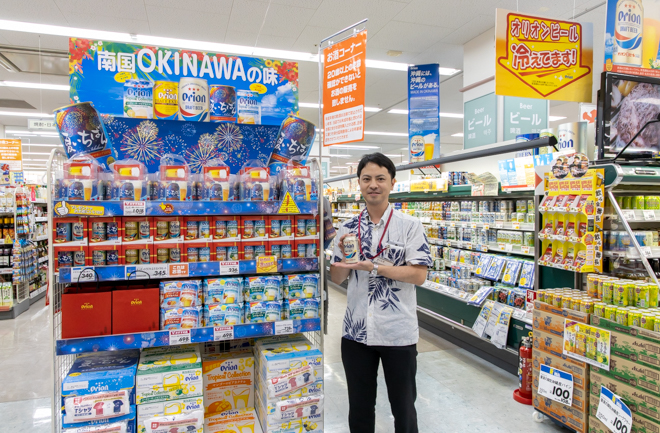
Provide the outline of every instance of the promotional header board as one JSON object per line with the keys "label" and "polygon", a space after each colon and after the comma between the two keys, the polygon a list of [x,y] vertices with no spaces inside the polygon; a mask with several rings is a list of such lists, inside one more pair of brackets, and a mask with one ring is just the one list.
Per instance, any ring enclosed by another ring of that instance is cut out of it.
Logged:
{"label": "promotional header board", "polygon": [[497,127],[498,123],[497,112],[497,96],[493,93],[488,94],[464,103],[464,149],[468,149],[495,143],[497,142]]}
{"label": "promotional header board", "polygon": [[366,53],[367,31],[365,30],[337,43],[326,47],[323,51],[324,61],[322,87],[324,137],[323,145],[327,146],[364,140],[364,112],[366,69]]}
{"label": "promotional header board", "polygon": [[413,65],[408,68],[408,111],[409,133],[409,162],[414,163],[432,159],[440,156],[440,125],[439,112],[440,106],[439,63],[421,65]]}
{"label": "promotional header board", "polygon": [[10,172],[22,172],[22,154],[21,139],[0,139],[0,184],[9,184],[11,180],[10,176]]}
{"label": "promotional header board", "polygon": [[542,130],[548,128],[548,101],[541,99],[509,97],[504,97],[504,131],[503,140],[509,140],[516,139],[517,135],[538,133]]}
{"label": "promotional header board", "polygon": [[496,71],[495,76],[496,94],[500,95],[582,102],[592,102],[593,24],[537,17],[500,9],[497,9],[496,26]]}
{"label": "promotional header board", "polygon": [[660,77],[660,57],[659,53],[660,37],[660,3],[653,1],[630,0],[626,1],[607,0],[606,30],[604,56],[604,71],[655,77]]}
{"label": "promotional header board", "polygon": [[[232,56],[216,53],[111,42],[107,41],[69,38],[70,103],[92,101],[97,111],[102,114],[120,116],[130,112],[139,101],[133,101],[136,91],[127,80],[147,80],[152,83],[161,82],[164,93],[174,85],[178,86],[181,79],[206,79],[206,86],[219,85],[232,86],[234,95],[241,91],[251,91],[250,98],[260,106],[260,120],[245,122],[268,125],[280,125],[289,113],[298,114],[298,63],[294,62],[239,56]],[[153,101],[158,103],[155,93]],[[167,100],[167,94],[162,99]]]}

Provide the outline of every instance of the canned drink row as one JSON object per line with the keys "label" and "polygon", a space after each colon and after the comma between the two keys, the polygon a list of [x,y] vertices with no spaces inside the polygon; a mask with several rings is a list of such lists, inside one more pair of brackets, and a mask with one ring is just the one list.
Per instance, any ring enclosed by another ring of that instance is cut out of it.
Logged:
{"label": "canned drink row", "polygon": [[621,209],[630,210],[660,210],[660,196],[650,195],[638,195],[636,196],[617,196],[616,199],[617,203]]}
{"label": "canned drink row", "polygon": [[648,282],[644,280],[629,280],[595,274],[587,274],[587,291],[594,296],[606,304],[614,305],[622,307],[633,306],[640,308],[654,308],[658,306],[658,286],[654,283]]}
{"label": "canned drink row", "polygon": [[[634,245],[631,240],[630,234],[626,231],[616,231],[606,230],[604,233],[604,246],[606,250],[618,252],[625,252],[628,248],[632,248]],[[660,245],[660,232],[654,228],[650,230],[636,230],[632,232],[633,236],[640,246],[647,247],[656,247]]]}

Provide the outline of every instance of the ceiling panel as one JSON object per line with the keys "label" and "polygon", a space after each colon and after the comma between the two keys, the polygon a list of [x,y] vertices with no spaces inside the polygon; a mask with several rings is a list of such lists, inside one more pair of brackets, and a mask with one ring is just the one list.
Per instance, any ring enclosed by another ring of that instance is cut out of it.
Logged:
{"label": "ceiling panel", "polygon": [[83,28],[92,28],[94,29],[136,34],[150,34],[149,22],[145,19],[139,20],[126,17],[110,16],[104,16],[92,13],[82,13],[66,12],[65,14],[69,26]]}
{"label": "ceiling panel", "polygon": [[494,27],[495,23],[495,19],[493,15],[478,15],[473,18],[465,25],[455,30],[446,37],[442,39],[443,43],[459,45],[463,45],[474,38],[483,33],[487,30]]}
{"label": "ceiling panel", "polygon": [[313,53],[314,54],[318,54],[318,45],[320,41],[328,37],[341,29],[336,29],[329,27],[307,25],[302,31],[298,37],[292,48],[298,51]]}
{"label": "ceiling panel", "polygon": [[[278,36],[265,34],[261,33],[256,42],[257,46],[264,48],[281,49],[291,49],[292,46],[296,39],[297,38],[292,37]],[[311,62],[304,62],[311,64]],[[316,64],[312,65],[316,66]]]}
{"label": "ceiling panel", "polygon": [[228,30],[228,33],[235,31],[245,33],[251,33],[256,36],[263,22],[268,6],[268,4],[263,2],[252,0],[243,0],[241,1],[235,1],[231,9],[231,13]]}
{"label": "ceiling panel", "polygon": [[151,6],[169,8],[174,8],[189,11],[195,11],[207,13],[211,13],[221,15],[230,15],[233,4],[233,0],[142,0],[146,6]]}
{"label": "ceiling panel", "polygon": [[310,25],[333,28],[338,31],[368,17],[367,27],[369,32],[373,33],[379,31],[384,25],[395,17],[407,4],[389,0],[324,0],[318,8],[309,23]]}
{"label": "ceiling panel", "polygon": [[209,13],[209,12],[197,14],[195,26],[191,26],[185,21],[181,21],[181,15],[188,12],[180,8],[160,7],[147,5],[146,7],[149,19],[150,34],[157,35],[166,35],[169,37],[211,41],[214,42],[224,42],[229,18],[229,13]]}
{"label": "ceiling panel", "polygon": [[414,0],[409,4],[394,18],[398,21],[435,26],[440,24],[444,27],[451,28],[457,28],[469,22],[472,18],[485,10],[483,1],[473,0],[462,0],[459,2],[452,0]]}
{"label": "ceiling panel", "polygon": [[[268,9],[266,20],[260,33],[264,34],[297,39],[315,12],[315,9],[311,9],[302,7],[297,7],[278,4],[271,4]],[[253,31],[258,32],[261,27],[261,24]]]}
{"label": "ceiling panel", "polygon": [[452,32],[452,30],[448,28],[409,23],[398,21],[391,21],[385,25],[376,33],[371,35],[368,40],[368,44],[372,45],[373,47],[388,50],[410,51],[419,52],[425,50]]}
{"label": "ceiling panel", "polygon": [[411,63],[415,64],[434,63],[438,63],[444,67],[449,67],[457,69],[463,69],[463,45],[452,45],[441,41],[415,57]]}
{"label": "ceiling panel", "polygon": [[14,20],[35,23],[39,23],[55,25],[67,25],[66,19],[53,0],[23,0],[19,1],[13,0],[0,0],[0,8],[2,19],[9,20]]}
{"label": "ceiling panel", "polygon": [[[57,7],[65,16],[69,20],[69,14],[82,15],[86,15],[100,17],[128,18],[132,20],[136,20],[147,21],[147,14],[142,0],[114,0],[110,1],[106,0],[54,0]],[[87,26],[85,28],[96,28]]]}
{"label": "ceiling panel", "polygon": [[63,36],[41,35],[30,33],[8,31],[4,30],[0,30],[0,36],[5,44],[17,47],[23,47],[38,48],[40,45],[42,49],[48,49],[68,51],[68,37]]}

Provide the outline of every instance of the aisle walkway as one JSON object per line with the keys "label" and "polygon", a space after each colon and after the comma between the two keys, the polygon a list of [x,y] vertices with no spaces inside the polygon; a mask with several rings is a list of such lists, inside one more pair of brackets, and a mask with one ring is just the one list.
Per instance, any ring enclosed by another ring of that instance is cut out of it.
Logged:
{"label": "aisle walkway", "polygon": [[[532,408],[515,402],[512,398],[512,391],[517,388],[518,378],[455,345],[437,337],[428,331],[420,329],[417,383],[418,396],[416,404],[420,433],[439,432],[446,433],[465,432],[476,433],[523,432],[567,432],[546,419],[542,424],[532,421]],[[347,417],[348,408],[345,378],[340,351],[341,329],[346,303],[345,290],[329,283],[330,304],[328,334],[325,338],[325,423],[326,433],[348,433]],[[377,425],[375,430],[379,433],[394,432],[393,421],[381,367],[379,374],[376,413]]]}
{"label": "aisle walkway", "polygon": [[[547,419],[539,425],[531,420],[532,409],[514,402],[510,395],[517,385],[517,378],[458,347],[422,330],[418,348],[417,405],[421,433],[453,432],[488,433],[523,431],[528,432],[550,432],[563,431]],[[0,431],[40,433],[50,432],[50,353],[51,335],[48,309],[40,301],[15,321],[0,321],[0,369],[3,373],[3,385],[0,389]],[[329,333],[325,338],[325,393],[326,397],[325,433],[348,433],[347,418],[348,411],[346,385],[340,354],[341,325],[346,304],[345,291],[330,287]],[[393,422],[381,369],[379,380],[377,407],[377,433],[393,432]]]}

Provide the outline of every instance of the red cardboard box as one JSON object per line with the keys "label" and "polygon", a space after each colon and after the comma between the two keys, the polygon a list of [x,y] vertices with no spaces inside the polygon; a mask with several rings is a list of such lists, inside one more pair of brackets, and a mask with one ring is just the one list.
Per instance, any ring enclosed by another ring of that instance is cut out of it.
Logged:
{"label": "red cardboard box", "polygon": [[183,242],[184,238],[183,237],[182,227],[185,225],[184,221],[184,217],[177,216],[173,217],[164,217],[158,216],[153,218],[154,232],[154,243],[169,242]]}
{"label": "red cardboard box", "polygon": [[[307,240],[296,240],[294,246],[293,257],[300,258],[313,258],[318,257],[318,249],[319,243],[318,239],[311,239]],[[313,250],[310,253],[310,248]]]}
{"label": "red cardboard box", "polygon": [[241,216],[241,241],[259,241],[268,240],[268,234],[267,223],[268,217],[263,215],[256,215],[252,216]]}
{"label": "red cardboard box", "polygon": [[240,218],[239,216],[212,216],[211,227],[214,241],[224,241],[239,240],[241,239]]}
{"label": "red cardboard box", "polygon": [[[213,246],[212,242],[204,241],[197,241],[195,242],[186,242],[183,247],[182,254],[183,252],[182,261],[185,262],[193,263],[198,262],[206,262],[211,261],[211,251]],[[204,253],[203,249],[207,249],[208,254]]]}
{"label": "red cardboard box", "polygon": [[91,257],[88,252],[88,247],[84,245],[67,245],[55,245],[54,249],[55,269],[57,270],[61,267],[87,266],[91,266]]}
{"label": "red cardboard box", "polygon": [[185,242],[208,241],[212,241],[211,221],[211,217],[205,216],[193,216],[191,217],[184,217],[184,222],[182,225],[182,231]]}
{"label": "red cardboard box", "polygon": [[[94,217],[88,219],[89,245],[121,245],[123,232],[121,218],[119,217]],[[98,233],[95,233],[94,228],[95,223],[104,223],[104,229]],[[114,239],[109,239],[113,234],[117,237]]]}
{"label": "red cardboard box", "polygon": [[242,241],[240,244],[240,249],[239,253],[242,257],[242,260],[255,260],[259,256],[263,256],[267,255],[268,243],[267,241]]}
{"label": "red cardboard box", "polygon": [[67,292],[62,295],[61,305],[62,319],[62,338],[76,338],[111,334],[112,308],[112,296],[111,292],[100,289],[78,288],[70,287]]}
{"label": "red cardboard box", "polygon": [[[154,243],[153,247],[155,256],[156,263],[178,263],[183,261],[184,242],[171,242],[160,242]],[[172,251],[173,249],[179,251]]]}
{"label": "red cardboard box", "polygon": [[268,217],[268,225],[269,239],[276,239],[281,240],[285,239],[294,240],[294,233],[295,217],[292,215],[274,215]]}
{"label": "red cardboard box", "polygon": [[139,243],[153,243],[156,228],[152,217],[122,217],[122,244],[130,243],[134,242]]}
{"label": "red cardboard box", "polygon": [[[88,218],[82,217],[70,217],[66,218],[54,218],[52,238],[55,246],[60,245],[88,245],[89,236],[88,225]],[[82,234],[82,239],[75,240],[73,235],[74,229],[78,235]],[[75,223],[77,227],[73,227]]]}
{"label": "red cardboard box", "polygon": [[156,263],[155,248],[152,243],[142,242],[133,242],[121,245],[125,265],[140,264]]}
{"label": "red cardboard box", "polygon": [[[124,257],[121,245],[115,245],[92,244],[88,246],[87,254],[89,255],[88,263],[93,266],[103,266],[124,265]],[[103,253],[96,253],[101,252]]]}
{"label": "red cardboard box", "polygon": [[158,286],[150,288],[140,288],[120,289],[112,291],[112,334],[119,334],[154,331],[159,329],[159,308],[160,298]]}
{"label": "red cardboard box", "polygon": [[293,258],[293,246],[294,242],[289,240],[270,240],[268,248],[268,254],[276,256],[280,259]]}
{"label": "red cardboard box", "polygon": [[295,218],[295,227],[293,228],[295,239],[318,239],[318,220],[315,216],[311,215],[296,215]]}
{"label": "red cardboard box", "polygon": [[214,242],[212,249],[212,256],[215,261],[231,261],[240,260],[242,255],[241,246],[242,242],[232,241],[227,241],[225,242]]}

